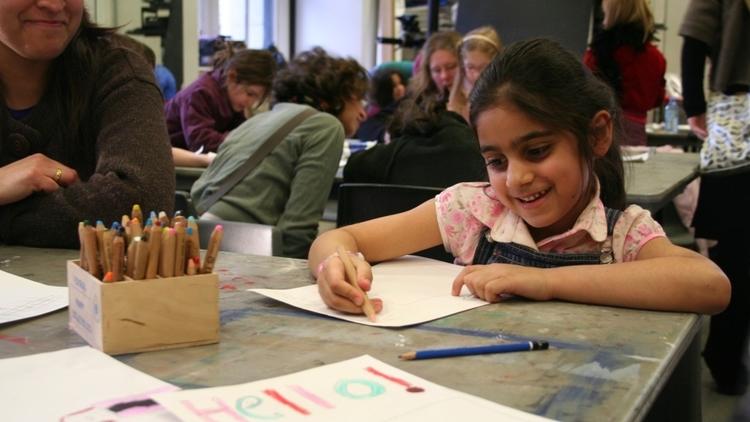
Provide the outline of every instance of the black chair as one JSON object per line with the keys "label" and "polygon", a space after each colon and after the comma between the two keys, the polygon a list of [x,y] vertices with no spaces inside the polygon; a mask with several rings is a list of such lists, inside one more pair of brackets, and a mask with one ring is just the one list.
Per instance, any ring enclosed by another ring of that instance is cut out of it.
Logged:
{"label": "black chair", "polygon": [[[344,183],[339,186],[338,193],[337,227],[343,226],[405,211],[415,207],[434,197],[444,189],[432,187],[385,184],[361,183]],[[437,246],[413,254],[452,263],[454,259],[452,255],[446,252],[443,246]]]}
{"label": "black chair", "polygon": [[214,220],[198,219],[197,222],[199,230],[200,242],[200,247],[206,250],[212,232],[215,226],[221,224],[223,227],[224,232],[220,248],[221,251],[233,252],[252,255],[269,256],[281,256],[282,252],[282,240],[281,231],[274,226],[250,223],[221,220]]}
{"label": "black chair", "polygon": [[183,191],[175,191],[175,198],[174,211],[181,211],[184,216],[198,216],[193,206],[191,198],[189,192]]}

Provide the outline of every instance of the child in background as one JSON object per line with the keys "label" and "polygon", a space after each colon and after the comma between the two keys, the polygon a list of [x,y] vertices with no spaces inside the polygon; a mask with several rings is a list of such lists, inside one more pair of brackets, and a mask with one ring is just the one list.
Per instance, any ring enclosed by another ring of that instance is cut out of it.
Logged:
{"label": "child in background", "polygon": [[484,69],[500,51],[502,47],[501,39],[492,26],[483,26],[469,32],[462,40],[459,50],[461,58],[461,65],[459,77],[455,78],[451,91],[447,108],[461,115],[468,121],[469,117],[468,97],[479,76]]}
{"label": "child in background", "polygon": [[368,94],[368,99],[370,108],[376,111],[373,113],[368,113],[368,117],[360,126],[353,138],[368,141],[376,140],[380,143],[385,142],[386,128],[391,119],[400,99],[405,95],[406,89],[401,75],[397,70],[386,68],[382,68],[375,72],[370,82],[370,88]]}
{"label": "child in background", "polygon": [[602,0],[603,17],[602,28],[595,33],[590,49],[585,52],[583,62],[613,88],[623,111],[622,125],[624,129],[623,144],[632,145],[646,145],[647,139],[645,128],[648,110],[662,105],[664,101],[666,60],[660,51],[651,43],[654,39],[654,20],[647,0]]}
{"label": "child in background", "polygon": [[[345,312],[361,313],[362,294],[346,282],[343,264],[335,252],[339,245],[353,254],[360,251],[366,260],[352,256],[361,289],[369,290],[373,281],[369,262],[384,261],[443,243],[459,264],[468,265],[454,281],[451,294],[458,295],[464,285],[474,295],[489,302],[498,302],[507,294],[538,300],[558,299],[576,302],[659,310],[717,313],[727,305],[730,294],[729,281],[719,268],[695,252],[672,245],[648,212],[633,204],[623,210],[625,197],[623,168],[615,133],[618,107],[610,89],[587,70],[576,57],[551,40],[537,39],[514,44],[501,53],[480,77],[471,96],[471,122],[477,133],[490,183],[461,183],[445,190],[435,198],[409,211],[326,232],[315,241],[309,254],[309,266],[318,283],[320,295],[329,307]],[[371,299],[377,312],[384,306],[380,299]]]}
{"label": "child in background", "polygon": [[205,153],[216,151],[229,132],[245,121],[245,109],[261,104],[269,94],[275,71],[275,62],[271,52],[259,50],[243,50],[235,52],[231,44],[227,44],[226,48],[218,54],[213,71],[203,75],[187,87],[178,92],[176,96],[165,104],[166,123],[172,146]]}

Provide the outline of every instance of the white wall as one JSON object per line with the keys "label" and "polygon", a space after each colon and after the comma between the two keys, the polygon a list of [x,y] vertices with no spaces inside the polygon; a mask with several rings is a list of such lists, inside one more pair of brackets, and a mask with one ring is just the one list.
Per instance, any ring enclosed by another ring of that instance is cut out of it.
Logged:
{"label": "white wall", "polygon": [[303,0],[296,3],[296,23],[295,46],[296,51],[300,52],[315,46],[321,46],[331,53],[340,56],[351,56],[368,69],[375,65],[375,37],[377,21],[377,0]]}
{"label": "white wall", "polygon": [[666,25],[666,31],[661,31],[656,34],[661,39],[657,44],[667,60],[667,73],[672,73],[679,75],[681,70],[680,59],[682,44],[682,39],[678,34],[680,25],[690,0],[651,0],[651,6],[656,22],[663,23]]}

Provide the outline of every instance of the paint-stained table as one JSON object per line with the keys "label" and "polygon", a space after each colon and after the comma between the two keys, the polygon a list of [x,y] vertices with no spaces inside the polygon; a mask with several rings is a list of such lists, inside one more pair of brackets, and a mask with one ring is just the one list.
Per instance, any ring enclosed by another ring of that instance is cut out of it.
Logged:
{"label": "paint-stained table", "polygon": [[[532,413],[563,420],[641,420],[669,415],[673,420],[701,420],[699,345],[697,336],[702,318],[692,314],[654,312],[556,302],[541,303],[517,300],[482,307],[428,323],[401,329],[375,328],[315,315],[246,291],[253,287],[287,288],[312,283],[304,260],[222,254],[216,266],[220,277],[221,340],[219,344],[118,356],[126,364],[183,388],[228,385],[272,377],[367,354],[433,382]],[[13,357],[83,345],[83,341],[67,328],[67,309],[29,320],[0,326],[0,357]],[[77,251],[0,246],[0,269],[52,285],[65,285],[65,260],[76,257]],[[403,362],[396,357],[403,352],[421,348],[484,344],[501,340],[549,340],[552,350]]]}

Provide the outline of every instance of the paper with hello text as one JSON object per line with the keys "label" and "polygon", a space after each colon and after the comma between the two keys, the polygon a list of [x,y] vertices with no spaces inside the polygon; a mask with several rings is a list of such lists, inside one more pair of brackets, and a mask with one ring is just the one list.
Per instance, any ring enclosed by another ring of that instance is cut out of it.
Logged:
{"label": "paper with hello text", "polygon": [[232,386],[187,390],[154,395],[155,400],[182,420],[187,422],[272,420],[281,421],[372,422],[443,421],[518,421],[533,422],[550,420],[438,385],[386,364],[367,355],[356,358],[322,366],[283,376]]}
{"label": "paper with hello text", "polygon": [[0,384],[8,387],[3,389],[4,401],[1,412],[3,421],[63,421],[67,422],[107,420],[111,421],[128,420],[149,420],[153,421],[174,420],[172,416],[157,404],[148,405],[149,396],[153,393],[175,391],[177,387],[141,372],[89,346],[79,347],[19,357],[0,359]]}
{"label": "paper with hello text", "polygon": [[407,256],[396,260],[377,264],[372,267],[373,277],[372,290],[367,294],[371,298],[379,298],[383,300],[383,309],[377,316],[375,322],[371,322],[363,315],[351,315],[329,309],[322,300],[315,285],[289,289],[261,289],[255,288],[249,290],[302,309],[361,324],[385,327],[400,327],[422,323],[485,305],[488,303],[473,296],[464,288],[460,296],[451,296],[452,283],[463,267],[461,266],[421,257]]}

